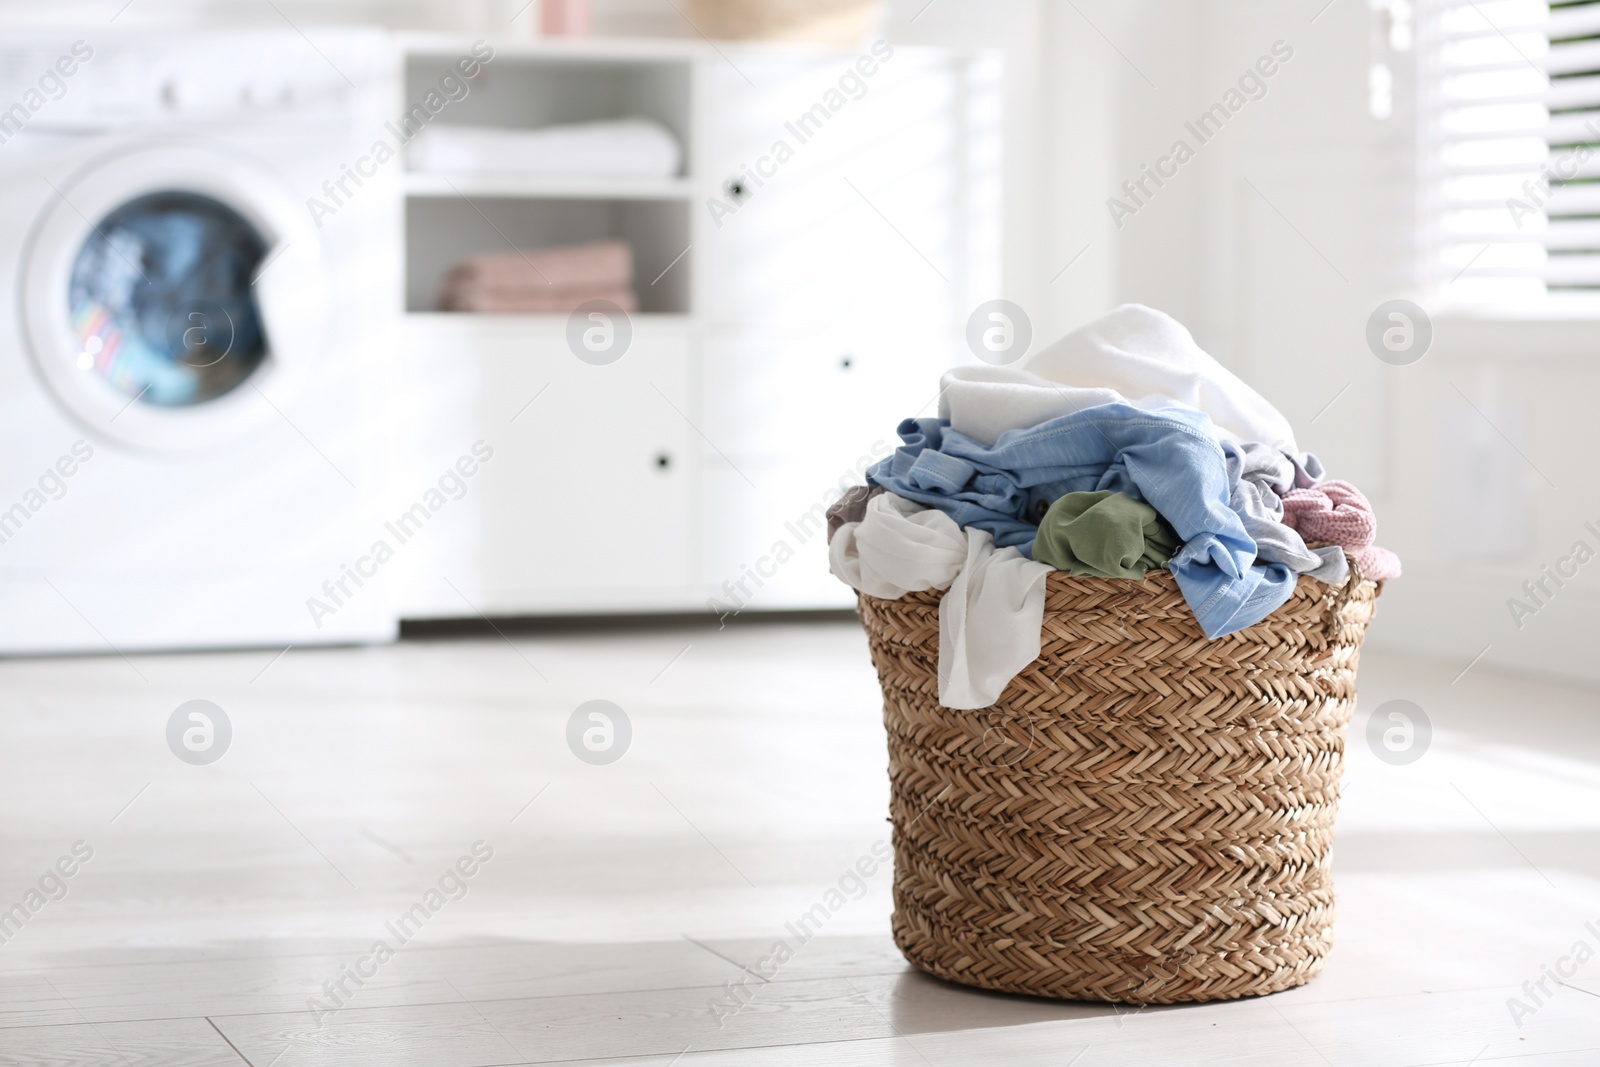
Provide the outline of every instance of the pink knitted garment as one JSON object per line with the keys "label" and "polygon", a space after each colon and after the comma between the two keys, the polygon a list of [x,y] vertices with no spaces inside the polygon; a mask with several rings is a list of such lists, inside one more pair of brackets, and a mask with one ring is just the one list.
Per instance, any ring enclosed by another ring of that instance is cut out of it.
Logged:
{"label": "pink knitted garment", "polygon": [[1359,566],[1364,577],[1375,580],[1395,578],[1401,574],[1400,559],[1391,551],[1375,546],[1376,519],[1369,501],[1354,485],[1343,481],[1323,481],[1312,488],[1293,489],[1283,495],[1284,513],[1282,523],[1298,532],[1306,542],[1325,542],[1342,546]]}

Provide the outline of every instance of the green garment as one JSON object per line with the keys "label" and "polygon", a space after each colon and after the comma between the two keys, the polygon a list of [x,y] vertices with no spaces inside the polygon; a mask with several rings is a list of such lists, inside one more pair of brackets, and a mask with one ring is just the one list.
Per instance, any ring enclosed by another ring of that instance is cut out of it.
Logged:
{"label": "green garment", "polygon": [[1124,493],[1097,491],[1069,493],[1055,500],[1042,519],[1033,546],[1033,558],[1075,576],[1142,579],[1150,567],[1163,567],[1182,544],[1173,530],[1151,505],[1136,500]]}

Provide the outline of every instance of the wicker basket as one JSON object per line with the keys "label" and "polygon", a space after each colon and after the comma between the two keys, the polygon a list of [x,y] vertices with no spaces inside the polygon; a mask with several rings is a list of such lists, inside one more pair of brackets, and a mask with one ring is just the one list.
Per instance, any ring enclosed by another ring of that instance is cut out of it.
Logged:
{"label": "wicker basket", "polygon": [[1141,582],[1049,576],[1040,656],[1009,684],[995,706],[969,712],[937,704],[938,593],[917,593],[892,601],[861,595],[859,608],[885,697],[895,855],[893,934],[910,963],[943,979],[999,991],[1136,1004],[1218,1000],[1273,992],[1303,984],[1320,970],[1331,947],[1334,907],[1330,854],[1346,728],[1353,708],[1358,654],[1380,587],[1355,573],[1340,590],[1303,577],[1293,597],[1265,622],[1218,640],[1206,641],[1170,573],[1161,571]]}

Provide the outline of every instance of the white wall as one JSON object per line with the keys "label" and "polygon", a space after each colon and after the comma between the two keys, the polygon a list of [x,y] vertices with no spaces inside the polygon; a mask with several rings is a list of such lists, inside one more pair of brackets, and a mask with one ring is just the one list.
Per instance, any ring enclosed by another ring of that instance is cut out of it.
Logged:
{"label": "white wall", "polygon": [[[1403,369],[1382,364],[1365,347],[1365,324],[1378,302],[1410,292],[1415,133],[1404,69],[1399,69],[1396,116],[1381,122],[1366,114],[1374,16],[1368,4],[1314,0],[891,0],[885,31],[895,42],[1003,49],[1006,55],[1004,295],[1027,309],[1040,344],[1126,299],[1166,309],[1283,409],[1336,475],[1359,483],[1380,510],[1382,542],[1402,553],[1407,575],[1387,588],[1371,639],[1465,665],[1487,647],[1483,662],[1518,669],[1600,680],[1600,658],[1587,654],[1600,625],[1600,563],[1585,567],[1518,629],[1507,602],[1581,538],[1600,548],[1600,479],[1590,458],[1592,399],[1600,385],[1600,333],[1591,324],[1437,322],[1434,348],[1421,363]],[[1247,105],[1133,216],[1114,226],[1105,201],[1186,133],[1182,125],[1214,102],[1278,39],[1295,49],[1260,99]],[[376,18],[398,26],[483,30],[522,6],[506,0],[278,0],[289,17],[312,22]],[[277,19],[256,0],[135,0],[117,24],[181,23],[199,12],[213,20]],[[692,35],[678,0],[596,0],[601,31]],[[123,0],[69,0],[49,6],[3,0],[0,24],[111,18]]]}
{"label": "white wall", "polygon": [[0,28],[66,25],[89,34],[102,27],[163,27],[201,24],[282,25],[285,16],[297,24],[364,23],[420,29],[450,29],[482,21],[488,4],[499,0],[274,0],[274,6],[259,0],[59,0],[45,5],[25,0],[0,0]]}
{"label": "white wall", "polygon": [[[1600,393],[1600,329],[1591,323],[1485,322],[1439,314],[1433,348],[1418,365],[1394,368],[1377,360],[1365,343],[1366,321],[1381,301],[1417,296],[1413,282],[1417,157],[1415,88],[1406,56],[1380,55],[1370,5],[1309,0],[1097,0],[1032,4],[937,0],[914,24],[907,21],[925,0],[896,3],[890,32],[928,43],[959,43],[979,34],[1009,52],[1008,170],[1007,202],[1005,294],[1026,307],[1043,342],[1123,301],[1141,301],[1174,313],[1213,352],[1279,405],[1334,474],[1359,484],[1380,513],[1380,542],[1402,554],[1407,573],[1387,587],[1370,641],[1466,667],[1470,662],[1579,680],[1600,681],[1600,658],[1588,654],[1600,626],[1600,563],[1584,566],[1517,627],[1507,602],[1556,562],[1581,538],[1600,551],[1600,474],[1593,462],[1592,398]],[[1213,103],[1279,39],[1295,51],[1267,83],[1267,95],[1247,105],[1119,229],[1104,202],[1187,133],[1182,126]],[[1394,115],[1381,121],[1368,113],[1368,68],[1375,55],[1392,63],[1396,78]]]}
{"label": "white wall", "polygon": [[1484,665],[1591,681],[1600,679],[1600,659],[1588,653],[1600,628],[1600,564],[1584,566],[1517,627],[1507,601],[1581,539],[1600,550],[1600,476],[1592,462],[1592,402],[1600,388],[1600,330],[1592,323],[1487,322],[1439,316],[1433,349],[1413,367],[1391,367],[1375,359],[1364,341],[1366,321],[1380,301],[1416,295],[1412,282],[1417,131],[1408,69],[1397,64],[1396,114],[1381,122],[1367,112],[1367,69],[1372,56],[1373,13],[1363,4],[1282,3],[1269,0],[1211,0],[1183,3],[1077,3],[1114,44],[1072,36],[1083,20],[1069,8],[1046,21],[1045,49],[1102,77],[1097,92],[1051,84],[1045,123],[1084,134],[1073,152],[1050,157],[1044,187],[1073,201],[1048,208],[1056,219],[1083,217],[1081,185],[1098,183],[1109,196],[1280,38],[1295,50],[1260,100],[1250,103],[1102,247],[1093,245],[1094,269],[1116,279],[1106,303],[1137,299],[1166,309],[1190,325],[1201,342],[1279,405],[1335,474],[1361,485],[1379,510],[1381,542],[1401,553],[1407,573],[1387,587],[1370,640],[1466,666],[1482,652]]}

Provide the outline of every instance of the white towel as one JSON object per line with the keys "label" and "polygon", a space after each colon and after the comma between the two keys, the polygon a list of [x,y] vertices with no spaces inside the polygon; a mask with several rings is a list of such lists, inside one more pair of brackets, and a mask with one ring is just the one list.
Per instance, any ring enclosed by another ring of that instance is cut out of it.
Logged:
{"label": "white towel", "polygon": [[524,129],[437,124],[424,128],[407,146],[408,165],[416,171],[648,177],[666,177],[678,174],[683,155],[676,137],[660,123],[644,119],[619,120]]}
{"label": "white towel", "polygon": [[1006,430],[1027,427],[1099,404],[1122,401],[1147,409],[1180,404],[1206,412],[1222,437],[1271,445],[1298,454],[1289,421],[1263,397],[1201,349],[1183,326],[1166,314],[1141,305],[1127,303],[1010,367],[970,366],[947,372],[943,377],[939,412],[957,430],[990,446]]}
{"label": "white towel", "polygon": [[1243,441],[1264,443],[1291,453],[1299,453],[1289,421],[1262,396],[1200,348],[1186,329],[1169,315],[1143,305],[1125,304],[1023,360],[1020,367],[1049,380],[1081,387],[1102,387],[1116,390],[1129,397],[1166,397],[1206,413],[1220,431]]}
{"label": "white towel", "polygon": [[1040,654],[1047,578],[1053,567],[1023,557],[1015,546],[996,550],[989,532],[970,527],[967,559],[959,575],[950,587],[940,605],[939,699],[942,705],[958,709],[980,709],[994,704],[1010,681]]}
{"label": "white towel", "polygon": [[896,599],[908,592],[947,588],[956,578],[967,559],[967,534],[944,512],[923,507],[889,492],[870,499],[862,522],[841,525],[829,543],[830,571],[860,592],[883,599]]}
{"label": "white towel", "polygon": [[[952,428],[987,445],[993,445],[1000,434],[1010,429],[1030,427],[1053,418],[1105,403],[1126,402],[1125,396],[1110,388],[1075,388],[1014,367],[977,365],[955,368],[942,375],[938,410],[940,418],[949,418]],[[1168,398],[1146,398],[1139,406],[1159,407],[1176,403]]]}
{"label": "white towel", "polygon": [[942,511],[927,509],[889,492],[869,500],[863,521],[841,525],[829,544],[830,570],[853,587],[872,596],[893,600],[913,590],[948,589],[940,604],[939,700],[943,706],[961,709],[990,707],[1015,675],[1039,655],[1048,565],[1025,559],[1015,547],[996,550],[988,532],[976,529],[964,531]]}

